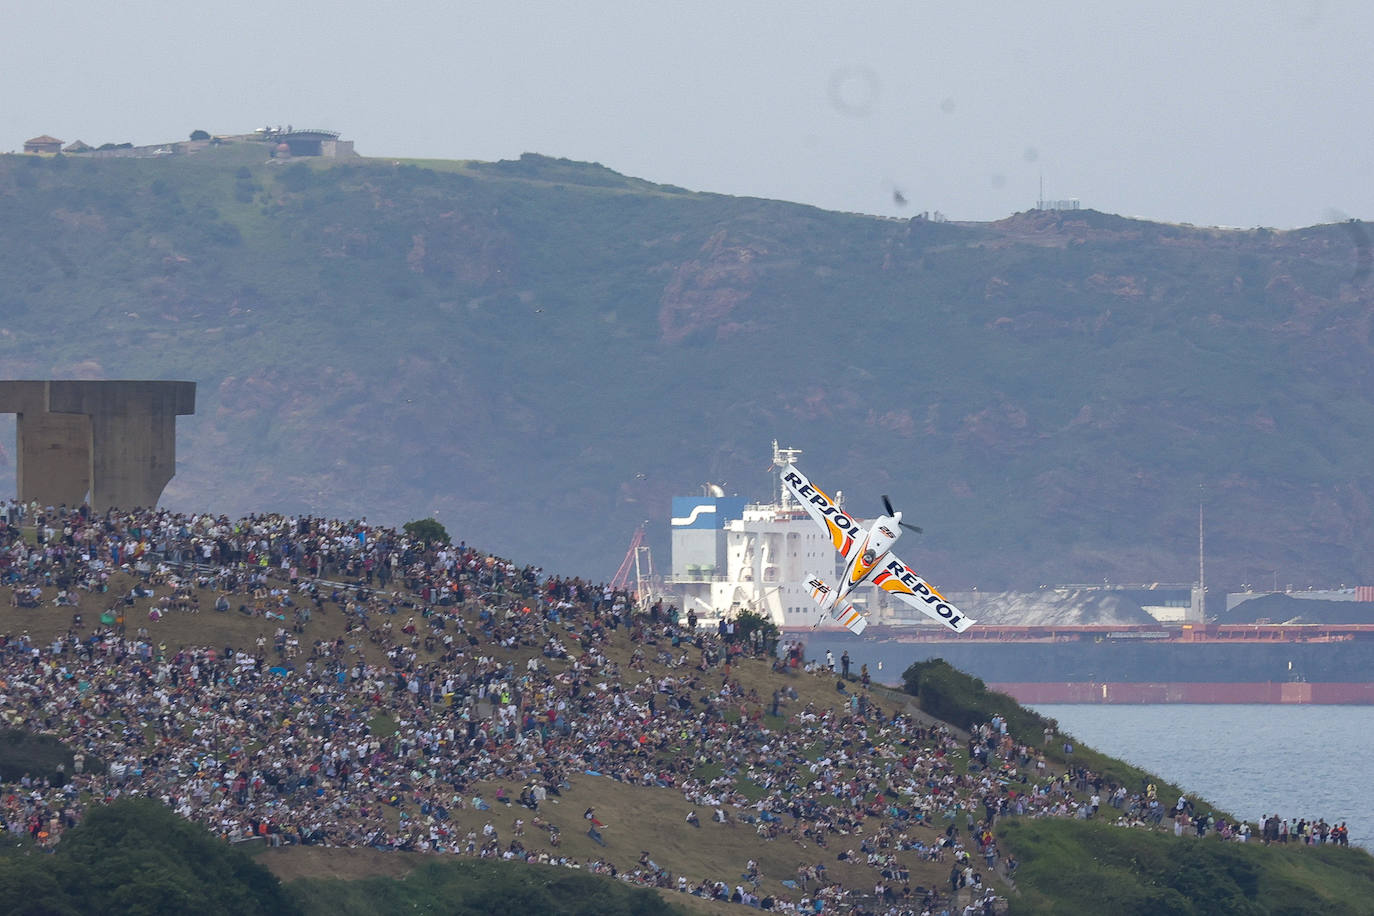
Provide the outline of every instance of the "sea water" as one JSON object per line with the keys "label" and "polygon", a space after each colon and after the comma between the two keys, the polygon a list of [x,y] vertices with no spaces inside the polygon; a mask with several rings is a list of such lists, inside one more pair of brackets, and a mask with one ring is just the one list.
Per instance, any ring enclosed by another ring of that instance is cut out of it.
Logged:
{"label": "sea water", "polygon": [[[1227,812],[1256,824],[1261,816],[1276,813],[1294,823],[1299,819],[1324,819],[1329,823],[1347,822],[1351,844],[1374,850],[1374,797],[1365,774],[1374,751],[1374,707],[1310,705],[1081,705],[1049,704],[1034,707],[1036,711],[1059,722],[1060,730],[1095,750],[1129,762],[1211,802]],[[1161,799],[1167,806],[1177,799]]]}

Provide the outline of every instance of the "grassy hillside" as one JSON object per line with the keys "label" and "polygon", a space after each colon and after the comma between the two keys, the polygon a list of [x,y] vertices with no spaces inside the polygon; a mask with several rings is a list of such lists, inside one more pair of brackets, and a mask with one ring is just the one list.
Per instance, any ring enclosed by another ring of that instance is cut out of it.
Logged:
{"label": "grassy hillside", "polygon": [[[1017,913],[1090,913],[1108,906],[1125,913],[1358,913],[1374,911],[1374,863],[1365,851],[1298,847],[1279,849],[1195,839],[1060,817],[1037,819],[1006,817],[997,824],[998,845],[1022,861],[1013,883],[1001,871],[987,870],[988,885],[1006,896]],[[561,795],[541,806],[541,817],[563,828],[556,854],[632,874],[645,854],[677,876],[737,881],[743,863],[752,858],[760,865],[760,893],[799,896],[788,884],[799,864],[825,862],[830,878],[857,890],[856,903],[875,878],[872,865],[839,854],[859,845],[880,819],[866,820],[863,834],[835,835],[826,849],[786,838],[763,841],[751,825],[712,823],[708,809],[687,803],[679,789],[637,785],[591,773],[571,773]],[[521,901],[525,912],[655,912],[665,905],[623,885],[607,886],[583,871],[392,851],[287,846],[258,851],[258,861],[280,877],[291,900],[305,912],[483,912],[497,899]],[[851,703],[831,676],[777,673],[763,660],[742,659],[732,667],[742,689],[766,697],[780,684],[798,692],[777,718],[764,712],[749,756],[693,757],[690,772],[701,780],[723,780],[747,803],[727,806],[738,815],[769,791],[767,781],[781,770],[764,749],[799,741],[808,762],[835,756],[856,734],[879,735],[875,725],[856,733],[844,714]],[[1002,714],[1014,735],[1033,742],[1042,726],[1032,713],[935,662],[910,678],[919,697],[874,688],[871,698],[890,715],[903,710],[918,724],[932,722],[926,711],[940,708],[956,729]],[[249,647],[265,624],[236,613],[167,614],[157,621],[146,617],[157,596],[140,599],[124,612],[129,625],[148,626],[150,637],[171,652],[183,646]],[[521,779],[512,777],[468,785],[462,793],[492,800],[490,810],[454,808],[450,824],[456,837],[491,825],[505,845],[515,836],[517,818],[524,819],[528,847],[548,852],[547,841],[521,806],[494,803],[499,788],[518,795]],[[54,754],[51,742],[0,735],[0,776],[11,778],[16,766],[35,776],[73,772],[70,754]],[[40,645],[64,633],[71,624],[70,608],[11,608],[0,603],[0,634],[26,633]],[[633,663],[637,644],[621,628],[601,648],[622,672],[613,685],[630,692],[638,682],[681,674],[649,658],[640,671]],[[306,626],[304,641],[344,639],[361,646],[375,663],[383,662],[385,643],[346,629],[343,608],[329,600]],[[74,849],[99,849],[73,831],[58,844],[58,856],[33,859],[0,888],[23,894],[48,894],[43,862],[60,862]],[[945,773],[970,788],[997,770],[1010,788],[1030,791],[995,761],[987,772],[975,767],[966,750],[967,733],[955,731]],[[916,887],[944,888],[951,860],[933,861],[912,851],[892,851]],[[902,832],[924,844],[934,844],[948,825],[963,826],[964,807],[947,804],[924,824],[908,823]],[[1074,762],[1132,786],[1152,776],[1079,747]],[[884,741],[864,749],[865,756],[890,761],[919,753],[925,744]],[[693,911],[728,912],[732,907],[665,890],[661,900]],[[522,669],[537,650],[483,645],[482,651]],[[401,728],[398,716],[379,707],[369,720],[372,734],[390,738]],[[591,806],[604,822],[605,847],[588,837],[581,812]],[[387,820],[422,816],[400,792]],[[744,734],[752,713],[746,705],[725,715]],[[1036,783],[1063,772],[1053,746],[1045,750],[1049,765]],[[685,746],[653,752],[660,766],[691,749]],[[698,828],[685,824],[684,813],[696,806],[704,816]],[[122,593],[132,582],[121,573],[111,581],[112,594]],[[832,710],[828,727],[800,714],[817,715]],[[255,893],[274,894],[256,878]],[[1172,796],[1176,788],[1160,783],[1161,795]],[[99,596],[85,595],[88,604],[103,605]],[[422,662],[433,655],[420,646]],[[463,612],[476,618],[477,604]]]}
{"label": "grassy hillside", "polygon": [[290,884],[287,891],[306,914],[335,914],[339,916],[369,916],[380,913],[444,913],[453,916],[486,916],[493,913],[564,914],[568,916],[646,916],[687,912],[651,890],[628,887],[608,878],[550,866],[477,861],[429,861],[399,880],[391,878],[329,879],[301,879]]}
{"label": "grassy hillside", "polygon": [[1008,822],[998,835],[1022,861],[1012,912],[1042,914],[1116,913],[1125,916],[1248,914],[1259,916],[1304,916],[1311,914],[1338,916],[1373,913],[1374,858],[1363,850],[1330,846],[1310,847],[1222,843],[1118,829],[1093,823],[1045,820]]}
{"label": "grassy hillside", "polygon": [[804,465],[820,484],[849,491],[857,512],[886,492],[930,532],[911,559],[944,588],[1026,586],[1056,581],[1186,581],[1194,576],[1198,487],[1207,503],[1209,576],[1218,587],[1286,574],[1300,582],[1360,582],[1374,553],[1374,478],[1361,457],[1374,439],[1370,292],[1349,226],[1227,232],[1147,223],[1094,212],[1023,213],[993,224],[908,223],[653,185],[595,165],[531,155],[501,163],[359,160],[270,164],[260,144],[238,143],[189,155],[137,160],[0,156],[0,373],[8,377],[167,377],[199,381],[198,415],[179,421],[179,471],[166,500],[239,512],[266,507],[398,521],[433,514],[477,526],[496,549],[562,569],[610,575],[640,521],[666,566],[668,500],[711,480],[745,496],[765,496],[768,441],[805,448]]}
{"label": "grassy hillside", "polygon": [[[541,808],[540,815],[560,828],[561,842],[555,852],[581,862],[604,861],[627,873],[636,869],[641,852],[649,849],[658,865],[697,884],[704,879],[738,882],[743,865],[751,858],[760,864],[762,893],[798,895],[781,882],[794,879],[797,865],[825,861],[832,879],[854,888],[872,888],[872,868],[860,862],[836,860],[845,838],[834,839],[829,850],[782,840],[762,842],[751,824],[710,822],[711,809],[685,801],[681,789],[635,785],[608,776],[569,772],[569,787]],[[780,717],[763,714],[762,726],[798,737],[808,762],[839,752],[842,739],[795,718],[805,709],[840,716],[848,709],[848,695],[835,691],[835,681],[816,675],[776,675],[765,660],[744,660],[732,672],[743,688],[765,698],[778,686],[793,686],[799,697],[783,704]],[[156,621],[147,620],[147,609],[158,601],[143,598],[125,612],[129,627],[146,626],[152,638],[172,651],[182,646],[251,647],[259,633],[271,633],[274,625],[235,613],[168,614]],[[314,875],[408,874],[426,857],[361,849],[362,856],[344,860],[339,854],[353,851],[290,846],[262,851],[258,860],[287,880]],[[758,771],[743,762],[698,755],[686,737],[671,748],[655,751],[652,760],[662,767],[683,753],[692,757],[689,775],[702,780],[720,780],[743,794],[742,812],[765,793],[761,781],[770,768]],[[485,812],[470,806],[451,810],[450,828],[458,838],[491,824],[505,843],[513,837],[517,818],[525,822],[525,845],[549,851],[544,834],[531,825],[532,814],[521,806],[494,804]],[[66,634],[72,619],[68,608],[15,609],[0,602],[0,633],[26,633],[40,645]],[[308,625],[302,641],[343,639],[361,648],[373,663],[385,664],[384,643],[347,630],[343,607],[329,601]],[[642,672],[629,668],[636,645],[623,629],[612,634],[602,650],[623,672],[617,684],[627,690],[636,683],[683,673],[648,660]],[[52,772],[59,761],[71,773],[71,756],[45,758],[47,767],[35,767],[25,744],[0,741],[0,775],[23,763],[33,775]],[[910,868],[913,885],[937,886],[949,865],[921,861],[911,852],[901,855]],[[515,799],[523,782],[513,777],[473,783],[462,794],[493,800],[499,788]],[[540,658],[536,648],[483,645],[482,652],[523,670],[531,657]],[[593,806],[604,821],[605,847],[588,836],[581,812]],[[386,738],[397,730],[396,716],[381,710],[371,718],[371,731]],[[908,697],[885,691],[879,701],[891,713],[909,705],[912,714],[926,720]],[[916,827],[911,833],[931,843],[944,827],[943,819],[936,826]],[[418,818],[413,806],[403,803],[385,813],[393,826],[405,811]],[[111,581],[112,594],[125,593],[133,581],[121,573]],[[729,721],[744,730],[739,707],[724,711]],[[708,695],[720,676],[714,671],[698,687]],[[700,813],[700,827],[688,827],[684,816],[694,808]],[[419,648],[420,660],[434,662],[438,653]],[[955,769],[967,770],[966,755],[955,754]],[[439,884],[460,878],[436,873],[431,880]],[[348,906],[366,906],[369,891]],[[803,769],[803,784],[817,778]],[[308,907],[313,893],[298,895]],[[556,670],[567,662],[549,661]],[[384,623],[373,621],[378,634]],[[468,612],[475,619],[477,603]]]}

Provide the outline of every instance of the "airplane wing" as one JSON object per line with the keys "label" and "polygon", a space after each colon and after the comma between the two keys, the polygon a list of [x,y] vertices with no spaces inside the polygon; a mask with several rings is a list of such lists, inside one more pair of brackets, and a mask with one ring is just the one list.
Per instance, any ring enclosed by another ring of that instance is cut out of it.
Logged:
{"label": "airplane wing", "polygon": [[882,568],[870,578],[874,585],[892,594],[958,633],[962,633],[975,622],[949,603],[943,596],[896,556],[889,552],[883,560]]}
{"label": "airplane wing", "polygon": [[782,481],[795,498],[830,536],[835,549],[847,558],[865,539],[866,531],[859,523],[836,506],[827,494],[812,485],[808,479],[794,465],[786,468],[782,474]]}

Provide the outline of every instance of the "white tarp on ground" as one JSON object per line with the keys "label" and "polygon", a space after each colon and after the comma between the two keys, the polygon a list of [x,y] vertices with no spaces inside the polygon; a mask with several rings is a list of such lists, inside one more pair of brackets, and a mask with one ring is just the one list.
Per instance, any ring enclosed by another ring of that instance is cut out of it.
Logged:
{"label": "white tarp on ground", "polygon": [[1073,626],[1103,625],[1108,626],[1157,625],[1157,621],[1129,598],[1113,592],[1088,589],[1044,589],[1031,592],[972,592],[946,593],[948,599],[984,626]]}

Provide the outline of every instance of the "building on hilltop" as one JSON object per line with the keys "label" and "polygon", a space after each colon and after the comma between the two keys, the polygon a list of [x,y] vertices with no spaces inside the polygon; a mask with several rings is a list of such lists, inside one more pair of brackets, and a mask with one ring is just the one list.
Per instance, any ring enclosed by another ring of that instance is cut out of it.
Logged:
{"label": "building on hilltop", "polygon": [[255,132],[258,137],[273,144],[273,158],[285,158],[280,151],[284,145],[290,157],[347,158],[356,155],[352,141],[339,140],[340,132],[322,129],[294,129],[289,127],[284,130],[280,128],[265,128]]}
{"label": "building on hilltop", "polygon": [[1081,209],[1081,204],[1080,200],[1076,198],[1053,200],[1047,200],[1042,198],[1036,202],[1035,209],[1041,211],[1075,211]]}
{"label": "building on hilltop", "polygon": [[40,154],[57,154],[62,151],[63,141],[45,134],[25,141],[23,148],[25,153]]}
{"label": "building on hilltop", "polygon": [[45,134],[26,140],[23,145],[24,153],[46,155],[64,153],[85,155],[94,158],[150,158],[197,153],[206,148],[237,140],[263,141],[270,144],[272,158],[314,157],[321,158],[348,158],[356,156],[353,141],[341,140],[339,132],[321,129],[261,128],[251,134],[214,136],[207,139],[188,141],[176,141],[136,146],[130,142],[110,142],[92,146],[79,139],[64,147],[64,141]]}

